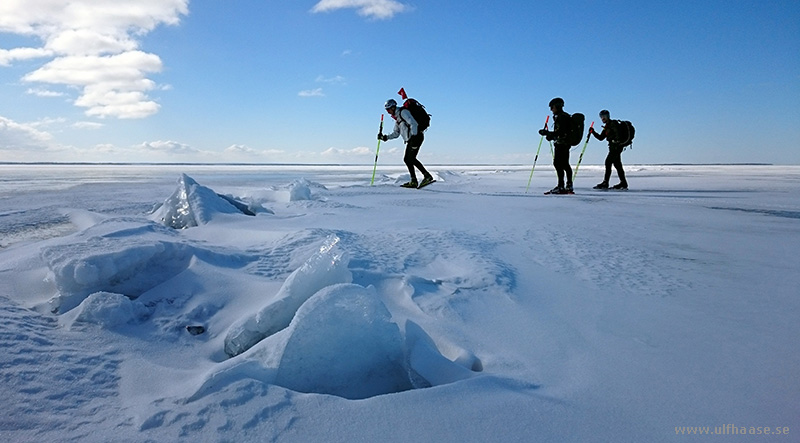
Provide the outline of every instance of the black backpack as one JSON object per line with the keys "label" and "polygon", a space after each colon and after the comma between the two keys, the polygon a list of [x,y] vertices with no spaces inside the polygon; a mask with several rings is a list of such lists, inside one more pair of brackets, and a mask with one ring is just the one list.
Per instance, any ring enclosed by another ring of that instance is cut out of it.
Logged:
{"label": "black backpack", "polygon": [[416,100],[412,98],[409,98],[404,101],[403,107],[409,110],[417,123],[419,132],[425,131],[430,125],[430,121],[431,117],[427,112],[424,106]]}
{"label": "black backpack", "polygon": [[571,146],[575,146],[579,145],[583,137],[585,117],[582,113],[575,113],[571,115],[571,126],[568,138],[568,141]]}
{"label": "black backpack", "polygon": [[623,148],[632,144],[635,133],[635,129],[630,121],[619,120],[615,120],[617,127],[617,140],[614,141]]}

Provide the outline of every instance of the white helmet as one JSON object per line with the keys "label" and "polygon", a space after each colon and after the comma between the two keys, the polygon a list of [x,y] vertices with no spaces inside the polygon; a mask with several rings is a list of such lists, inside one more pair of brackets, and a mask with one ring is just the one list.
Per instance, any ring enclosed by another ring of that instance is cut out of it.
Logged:
{"label": "white helmet", "polygon": [[393,107],[397,107],[397,103],[394,99],[390,99],[386,101],[385,105],[385,109],[387,110]]}

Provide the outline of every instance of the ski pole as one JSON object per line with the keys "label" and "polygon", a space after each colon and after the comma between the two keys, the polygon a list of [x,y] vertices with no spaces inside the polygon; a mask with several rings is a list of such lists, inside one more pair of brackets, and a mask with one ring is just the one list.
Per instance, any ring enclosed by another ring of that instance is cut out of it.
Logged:
{"label": "ski pole", "polygon": [[[529,186],[530,186],[535,167],[537,161],[544,136],[542,135],[539,142],[532,168],[528,183],[526,188],[526,192],[528,192]],[[544,127],[546,130],[549,120],[549,115],[547,115],[546,121]]]}
{"label": "ski pole", "polygon": [[[377,164],[380,145],[381,139],[379,138],[378,140],[376,152],[375,161],[371,182],[371,187],[374,183],[374,181]],[[381,119],[379,131],[379,135],[382,135],[383,124],[384,118],[384,114],[381,114]]]}
{"label": "ski pole", "polygon": [[574,182],[576,176],[585,151],[588,144],[589,139],[591,135],[591,130],[593,127],[594,122],[591,123],[589,133],[587,133],[587,138],[580,155],[579,160],[576,166],[575,170],[573,174],[573,180]]}

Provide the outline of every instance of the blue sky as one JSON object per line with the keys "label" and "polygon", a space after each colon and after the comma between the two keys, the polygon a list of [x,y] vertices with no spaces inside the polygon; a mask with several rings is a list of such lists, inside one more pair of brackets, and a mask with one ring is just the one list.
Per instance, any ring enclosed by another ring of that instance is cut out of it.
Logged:
{"label": "blue sky", "polygon": [[[795,135],[800,121],[800,9],[798,1],[675,1],[669,2],[581,1],[543,3],[524,1],[413,2],[402,0],[215,1],[207,0],[4,0],[0,6],[0,161],[80,161],[372,163],[383,102],[402,88],[425,104],[433,117],[420,158],[424,163],[531,163],[551,98],[564,97],[567,112],[582,112],[599,126],[598,110],[609,109],[613,118],[632,120],[637,130],[635,146],[622,156],[625,163],[689,163],[756,162],[800,165],[800,143]],[[400,164],[402,144],[396,140],[381,145],[381,164]],[[604,143],[591,139],[584,160],[588,164],[601,164],[607,151]]]}

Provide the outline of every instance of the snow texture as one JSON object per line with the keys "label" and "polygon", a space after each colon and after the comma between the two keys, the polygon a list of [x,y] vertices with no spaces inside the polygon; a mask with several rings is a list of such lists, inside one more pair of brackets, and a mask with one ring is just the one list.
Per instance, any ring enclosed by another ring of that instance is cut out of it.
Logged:
{"label": "snow texture", "polygon": [[[791,441],[798,430],[800,311],[800,258],[800,168],[791,166],[627,166],[630,191],[601,193],[590,188],[602,178],[602,167],[582,165],[575,195],[555,199],[540,194],[554,184],[553,171],[537,170],[528,193],[529,166],[449,166],[434,172],[438,182],[423,190],[400,189],[409,176],[402,167],[382,167],[370,187],[372,166],[282,166],[0,165],[5,181],[0,190],[0,393],[7,402],[0,420],[1,441],[473,441],[614,442],[687,441],[687,433],[716,432],[722,441],[754,441],[748,430],[769,427],[774,441]],[[739,433],[719,435],[732,423]]]}

